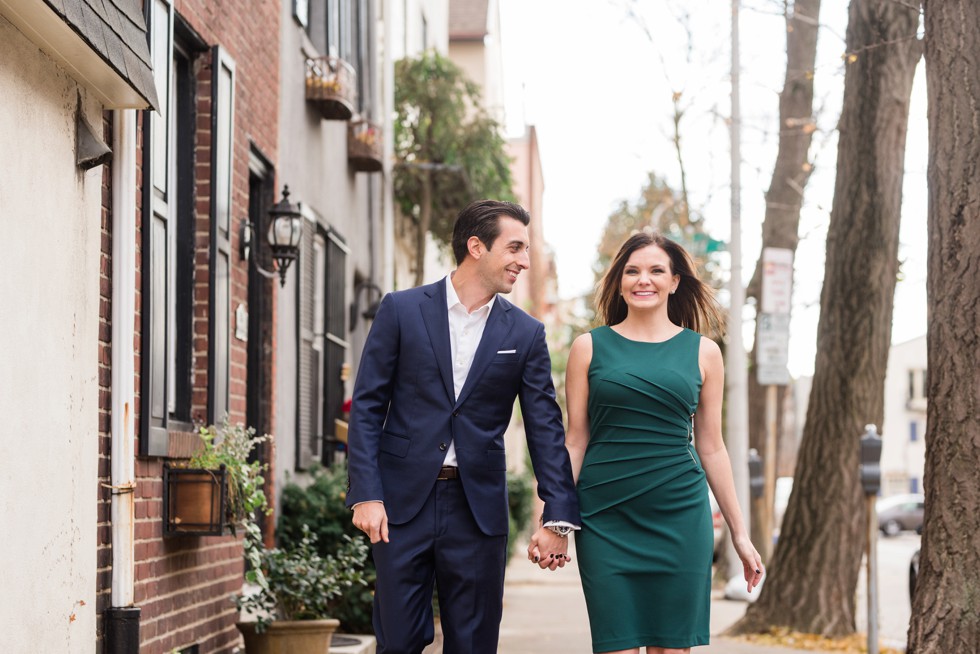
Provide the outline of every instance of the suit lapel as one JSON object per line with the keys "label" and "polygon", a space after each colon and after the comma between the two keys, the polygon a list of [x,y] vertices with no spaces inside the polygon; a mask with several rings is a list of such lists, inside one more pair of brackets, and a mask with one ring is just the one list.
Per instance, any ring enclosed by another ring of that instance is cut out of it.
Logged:
{"label": "suit lapel", "polygon": [[451,346],[448,319],[447,301],[445,285],[447,281],[443,280],[432,285],[425,291],[429,297],[420,303],[420,307],[423,319],[448,398],[452,402],[455,396],[451,365]]}
{"label": "suit lapel", "polygon": [[511,305],[498,296],[495,301],[476,352],[465,383],[456,402],[456,406],[462,404],[471,392],[496,354],[501,344],[511,329],[512,319],[509,314]]}

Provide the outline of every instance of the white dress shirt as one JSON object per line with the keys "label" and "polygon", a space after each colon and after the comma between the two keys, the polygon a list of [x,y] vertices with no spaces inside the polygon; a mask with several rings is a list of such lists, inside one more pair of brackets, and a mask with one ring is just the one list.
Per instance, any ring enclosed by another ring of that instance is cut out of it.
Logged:
{"label": "white dress shirt", "polygon": [[[446,287],[448,318],[455,399],[459,396],[468,376],[477,349],[480,343],[491,310],[494,304],[496,296],[492,296],[488,303],[470,313],[460,301],[451,280],[452,273],[445,279]],[[445,466],[457,466],[457,461],[454,443],[451,439],[444,461]]]}

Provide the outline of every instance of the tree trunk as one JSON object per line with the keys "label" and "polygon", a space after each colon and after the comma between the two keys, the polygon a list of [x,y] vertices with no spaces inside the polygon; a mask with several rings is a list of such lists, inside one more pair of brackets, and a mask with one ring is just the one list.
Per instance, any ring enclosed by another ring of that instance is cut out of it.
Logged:
{"label": "tree trunk", "polygon": [[415,256],[416,260],[415,277],[415,286],[421,286],[424,281],[424,270],[427,240],[431,223],[432,209],[432,171],[424,170],[421,174],[420,218],[417,227]]}
{"label": "tree trunk", "polygon": [[[779,145],[771,184],[766,196],[766,210],[763,226],[763,247],[781,247],[796,251],[803,191],[810,174],[808,155],[814,129],[812,114],[814,72],[817,42],[820,0],[797,0],[786,18],[787,38],[787,63],[784,86],[779,98]],[[749,444],[765,457],[766,446],[765,390],[760,386],[754,373],[757,364],[756,351],[754,347],[750,354],[749,405]],[[752,540],[764,555],[772,536],[763,526],[764,521],[771,523],[772,506],[759,507],[771,517],[767,520],[756,511],[751,512]],[[761,296],[761,256],[747,290],[747,295],[756,298],[758,309]],[[785,398],[785,388],[779,388],[778,401],[780,407]],[[777,439],[783,425],[777,421]]]}
{"label": "tree trunk", "polygon": [[898,265],[897,255],[906,129],[912,80],[922,47],[915,37],[918,21],[917,5],[886,0],[852,0],[849,10],[844,101],[840,119],[836,185],[828,239],[814,379],[792,493],[780,537],[761,596],[732,631],[739,633],[768,630],[773,625],[835,637],[855,632],[855,591],[865,540],[865,512],[858,467],[858,440],[867,423],[881,424],[883,417],[883,387],[890,340],[892,310]]}
{"label": "tree trunk", "polygon": [[980,652],[980,491],[976,482],[980,465],[980,372],[978,366],[980,306],[980,178],[980,6],[973,0],[924,1],[926,67],[928,83],[929,160],[928,165],[929,206],[928,213],[928,403],[925,470],[925,518],[919,572],[913,601],[908,654]]}

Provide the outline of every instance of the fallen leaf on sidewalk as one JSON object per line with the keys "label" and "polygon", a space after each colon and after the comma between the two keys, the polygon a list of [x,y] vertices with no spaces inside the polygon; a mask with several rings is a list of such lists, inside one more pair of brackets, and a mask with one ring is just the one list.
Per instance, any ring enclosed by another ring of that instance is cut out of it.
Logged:
{"label": "fallen leaf on sidewalk", "polygon": [[[779,646],[808,651],[837,652],[845,654],[867,654],[867,636],[863,634],[855,634],[846,637],[833,639],[814,634],[810,634],[794,631],[784,627],[772,627],[768,633],[737,636],[732,639],[759,645]],[[899,650],[892,648],[880,646],[879,654],[902,654]]]}

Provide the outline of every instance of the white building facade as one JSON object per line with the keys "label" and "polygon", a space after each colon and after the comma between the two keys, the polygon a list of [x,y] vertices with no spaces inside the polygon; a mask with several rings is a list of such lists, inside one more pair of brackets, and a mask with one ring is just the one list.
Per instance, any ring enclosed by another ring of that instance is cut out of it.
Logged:
{"label": "white building facade", "polygon": [[882,496],[906,493],[921,493],[925,456],[927,365],[927,350],[926,335],[891,346],[885,383],[885,415],[882,430],[883,443],[881,464],[882,472]]}

